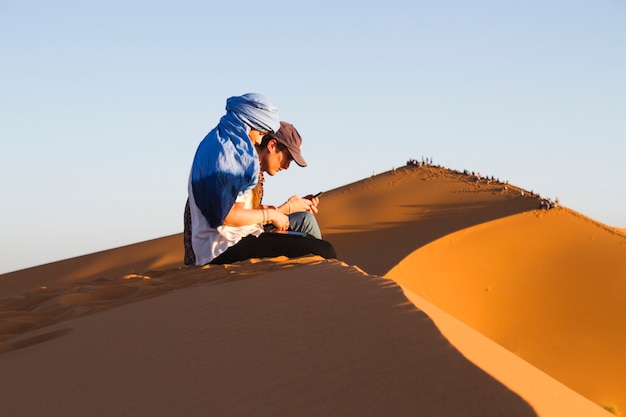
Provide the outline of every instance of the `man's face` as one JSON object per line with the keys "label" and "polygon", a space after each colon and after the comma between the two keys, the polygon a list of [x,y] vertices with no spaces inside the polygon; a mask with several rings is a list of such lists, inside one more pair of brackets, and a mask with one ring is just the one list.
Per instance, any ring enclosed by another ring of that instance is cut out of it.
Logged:
{"label": "man's face", "polygon": [[266,149],[260,154],[261,169],[271,176],[275,175],[279,171],[288,169],[291,162],[293,160],[288,150],[284,147],[281,151],[282,146],[280,146],[276,140],[273,139],[268,142]]}

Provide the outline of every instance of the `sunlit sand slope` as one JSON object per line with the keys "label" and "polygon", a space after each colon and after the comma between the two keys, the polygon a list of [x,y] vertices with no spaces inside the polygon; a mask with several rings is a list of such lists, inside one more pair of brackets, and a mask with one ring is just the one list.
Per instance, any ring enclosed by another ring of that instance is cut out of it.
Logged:
{"label": "sunlit sand slope", "polygon": [[454,233],[416,250],[388,272],[387,276],[492,339],[537,367],[600,405],[626,411],[626,301],[626,236],[563,207],[548,211],[534,211],[496,220]]}

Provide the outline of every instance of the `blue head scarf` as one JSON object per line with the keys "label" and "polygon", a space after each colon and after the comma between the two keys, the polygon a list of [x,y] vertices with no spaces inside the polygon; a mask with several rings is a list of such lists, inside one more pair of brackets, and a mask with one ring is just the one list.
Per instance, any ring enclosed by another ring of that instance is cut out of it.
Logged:
{"label": "blue head scarf", "polygon": [[260,170],[258,156],[247,132],[246,125],[260,131],[276,133],[280,126],[278,111],[263,95],[252,93],[228,98],[226,106],[227,113],[221,118],[219,123],[203,140],[199,145],[194,158],[191,170],[191,184],[194,201],[210,225],[215,228],[220,226],[233,205],[239,193],[251,190],[257,183]]}

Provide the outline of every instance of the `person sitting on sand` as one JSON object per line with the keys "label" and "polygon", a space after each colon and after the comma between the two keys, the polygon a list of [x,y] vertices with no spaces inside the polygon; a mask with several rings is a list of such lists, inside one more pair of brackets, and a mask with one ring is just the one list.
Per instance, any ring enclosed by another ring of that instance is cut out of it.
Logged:
{"label": "person sitting on sand", "polygon": [[[335,248],[328,242],[314,237],[279,233],[287,231],[290,225],[290,218],[277,208],[259,206],[261,198],[253,192],[259,181],[261,163],[256,148],[262,144],[264,135],[277,133],[280,126],[277,109],[260,94],[250,93],[241,96],[229,97],[226,106],[227,112],[199,145],[193,160],[188,186],[191,247],[193,258],[186,256],[185,263],[195,265],[233,263],[244,259],[282,256],[293,257],[317,255],[327,258],[336,258]],[[277,172],[288,167],[292,153],[281,150],[273,143],[272,160],[279,163],[278,167],[267,168]],[[306,211],[317,211],[317,201],[311,200],[307,203],[301,199],[292,197],[286,207],[289,213],[292,199],[299,204],[294,209],[302,208]],[[274,232],[265,232],[264,225],[272,225]]]}
{"label": "person sitting on sand", "polygon": [[[314,214],[318,212],[317,206],[319,202],[319,198],[309,195],[304,197],[292,196],[289,200],[279,207],[262,205],[264,177],[264,172],[272,176],[281,170],[288,169],[292,160],[304,168],[307,164],[301,154],[302,139],[298,132],[292,124],[281,121],[279,130],[275,134],[269,133],[263,136],[261,143],[255,146],[259,157],[260,167],[259,180],[253,191],[253,208],[276,209],[289,217],[289,230],[306,234],[321,239],[321,231]],[[196,265],[191,236],[191,218],[189,204],[187,199],[184,216],[184,233],[185,265]],[[271,231],[275,228],[271,223],[264,227],[265,231]]]}

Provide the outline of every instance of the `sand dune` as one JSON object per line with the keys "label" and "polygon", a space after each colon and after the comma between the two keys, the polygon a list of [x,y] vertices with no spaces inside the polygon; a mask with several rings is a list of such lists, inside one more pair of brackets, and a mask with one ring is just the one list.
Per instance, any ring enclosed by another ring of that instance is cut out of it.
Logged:
{"label": "sand dune", "polygon": [[626,290],[626,237],[612,232],[567,209],[557,208],[548,212],[542,211],[520,214],[463,230],[432,243],[412,253],[386,275],[431,302],[565,384],[599,404],[610,405],[626,410],[626,383],[622,375],[625,368],[626,336],[623,330],[626,326],[626,305],[623,301]]}
{"label": "sand dune", "polygon": [[[0,391],[7,396],[0,405],[4,415],[39,415],[47,409],[62,411],[58,415],[268,415],[412,415],[416,414],[454,416],[461,410],[471,416],[512,414],[532,417],[532,409],[521,399],[453,350],[426,316],[405,299],[400,288],[387,279],[369,276],[335,261],[310,260],[284,263],[275,272],[269,263],[240,265],[234,268],[214,267],[207,270],[192,269],[197,282],[186,288],[165,292],[159,297],[128,303],[102,312],[65,321],[45,329],[38,341],[48,338],[47,342],[3,353],[0,362],[3,376]],[[140,281],[152,287],[157,279],[167,286],[179,279],[180,271],[167,276]],[[38,401],[15,401],[25,393]]]}
{"label": "sand dune", "polygon": [[324,195],[318,220],[324,232],[324,236],[335,245],[342,260],[358,265],[369,273],[383,275],[415,250],[447,234],[495,219],[539,208],[539,200],[528,195],[522,196],[518,188],[510,186],[505,191],[502,183],[482,181],[476,182],[473,177],[434,167],[411,168],[407,167],[384,173],[337,189]]}
{"label": "sand dune", "polygon": [[11,273],[0,276],[0,414],[16,416],[51,415],[266,415],[599,416],[625,409],[619,377],[623,368],[624,338],[618,328],[626,316],[618,300],[624,289],[626,235],[564,208],[538,211],[539,199],[522,190],[435,167],[404,167],[324,193],[318,218],[326,238],[335,244],[340,259],[328,261],[317,258],[254,260],[233,265],[182,268],[182,238],[180,234]]}

